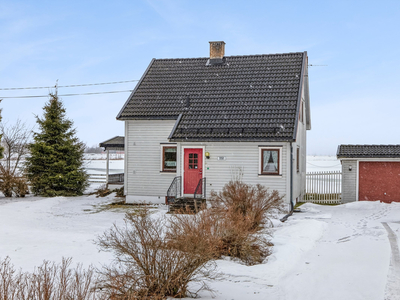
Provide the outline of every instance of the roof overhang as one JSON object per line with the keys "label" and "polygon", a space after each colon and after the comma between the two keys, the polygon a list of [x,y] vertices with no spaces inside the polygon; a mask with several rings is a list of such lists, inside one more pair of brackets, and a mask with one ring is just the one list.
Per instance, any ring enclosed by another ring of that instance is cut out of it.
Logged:
{"label": "roof overhang", "polygon": [[106,150],[124,150],[125,142],[125,140],[123,136],[116,136],[103,142],[98,145]]}

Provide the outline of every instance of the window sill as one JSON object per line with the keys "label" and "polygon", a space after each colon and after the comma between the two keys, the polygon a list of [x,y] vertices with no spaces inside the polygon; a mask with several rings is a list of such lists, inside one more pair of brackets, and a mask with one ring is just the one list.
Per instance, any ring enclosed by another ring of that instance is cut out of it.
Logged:
{"label": "window sill", "polygon": [[176,175],[176,170],[174,171],[160,171],[160,174],[172,174],[170,173],[174,174],[175,173]]}
{"label": "window sill", "polygon": [[258,174],[258,177],[271,177],[282,178],[282,174]]}

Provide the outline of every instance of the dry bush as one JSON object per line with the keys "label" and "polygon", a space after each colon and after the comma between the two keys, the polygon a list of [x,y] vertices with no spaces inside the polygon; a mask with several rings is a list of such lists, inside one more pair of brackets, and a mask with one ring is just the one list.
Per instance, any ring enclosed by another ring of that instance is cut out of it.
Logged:
{"label": "dry bush", "polygon": [[57,264],[46,261],[39,267],[35,269],[33,273],[16,271],[9,258],[0,261],[0,300],[30,300],[34,299],[43,300],[50,300],[54,299],[61,300],[69,300],[73,299],[80,300],[99,300],[106,299],[100,294],[96,294],[94,287],[95,283],[95,276],[92,266],[87,270],[83,270],[80,264],[74,269],[69,268],[71,263],[71,259],[63,259],[61,264]]}
{"label": "dry bush", "polygon": [[15,178],[13,187],[13,191],[16,197],[25,197],[26,194],[29,194],[29,189],[25,178]]}
{"label": "dry bush", "polygon": [[216,210],[216,212],[221,218],[223,226],[219,226],[219,236],[221,240],[219,251],[220,255],[228,256],[238,258],[248,265],[252,265],[262,263],[267,256],[270,255],[270,248],[273,244],[269,242],[268,237],[264,234],[257,234],[258,228],[254,228],[254,223],[253,219],[244,216],[231,209],[225,210]]}
{"label": "dry bush", "polygon": [[[12,197],[13,194],[14,184],[15,177],[6,170],[2,170],[4,171],[0,171],[1,176],[0,183],[0,190],[4,195],[6,197]],[[0,168],[1,170],[1,165]]]}
{"label": "dry bush", "polygon": [[106,187],[105,183],[104,185],[102,185],[98,188],[96,190],[93,194],[96,194],[98,198],[99,197],[104,197],[109,195],[114,192],[116,192],[116,197],[125,197],[124,192],[124,187],[118,188],[112,190]]}
{"label": "dry bush", "polygon": [[25,197],[25,195],[29,193],[29,191],[27,183],[25,178],[21,177],[17,177],[12,174],[11,174],[6,170],[2,172],[0,172],[1,173],[0,186],[0,190],[4,195],[6,197],[11,197],[14,195],[17,197]]}
{"label": "dry bush", "polygon": [[167,234],[168,243],[170,247],[177,249],[181,251],[201,254],[211,260],[220,257],[220,249],[223,247],[220,234],[224,225],[220,215],[215,213],[213,210],[203,208],[199,213],[195,214],[189,208],[179,211],[170,218],[169,230]]}
{"label": "dry bush", "polygon": [[96,189],[95,193],[97,196],[98,197],[104,197],[109,195],[113,192],[109,189],[108,189],[106,185],[104,184],[100,186],[98,186],[100,187]]}
{"label": "dry bush", "polygon": [[124,186],[120,187],[122,188],[117,188],[114,190],[116,193],[116,197],[125,197],[124,192]]}
{"label": "dry bush", "polygon": [[0,159],[0,190],[4,195],[6,197],[12,197],[14,193],[18,197],[23,197],[26,193],[28,187],[23,185],[24,180],[22,179],[23,175],[23,166],[21,166],[24,157],[27,155],[28,151],[27,147],[30,139],[31,133],[30,129],[27,128],[26,125],[19,120],[17,120],[15,124],[11,125],[1,122],[0,125],[1,145],[4,149],[4,157]]}
{"label": "dry bush", "polygon": [[269,221],[273,212],[282,210],[282,198],[276,190],[269,192],[268,188],[260,184],[254,185],[247,184],[239,180],[235,181],[231,181],[223,187],[222,191],[218,193],[213,191],[209,200],[212,204],[214,208],[221,210],[226,211],[232,222],[238,221],[243,222],[242,217],[249,221],[250,230],[256,230],[260,229],[262,225]]}
{"label": "dry bush", "polygon": [[173,247],[185,251],[211,253],[214,258],[218,258],[222,256],[228,256],[238,258],[248,265],[252,265],[263,262],[270,253],[271,244],[265,234],[258,233],[269,219],[274,211],[281,209],[282,200],[277,191],[269,193],[267,188],[260,185],[252,186],[237,180],[225,185],[220,193],[212,192],[210,200],[214,209],[204,210],[196,215],[190,215],[190,211],[185,211],[186,215],[178,214],[171,219],[171,235],[170,240]]}
{"label": "dry bush", "polygon": [[153,218],[147,209],[142,209],[136,214],[126,214],[124,227],[115,226],[100,237],[98,243],[102,250],[113,251],[115,255],[115,264],[108,267],[103,267],[100,285],[103,292],[111,299],[164,299],[169,296],[174,297],[184,297],[188,295],[188,282],[201,281],[208,276],[212,268],[208,257],[197,251],[182,251],[171,247],[167,238],[169,229],[167,220],[163,218]]}
{"label": "dry bush", "polygon": [[171,246],[182,251],[197,253],[201,253],[205,256],[211,259],[221,258],[223,256],[228,256],[238,258],[246,264],[251,265],[262,263],[266,257],[270,254],[270,248],[272,245],[264,235],[256,233],[252,226],[251,220],[235,213],[233,214],[231,210],[209,209],[204,209],[199,214],[194,214],[189,211],[185,211],[185,214],[177,214],[172,216],[170,222],[170,229],[168,239]]}

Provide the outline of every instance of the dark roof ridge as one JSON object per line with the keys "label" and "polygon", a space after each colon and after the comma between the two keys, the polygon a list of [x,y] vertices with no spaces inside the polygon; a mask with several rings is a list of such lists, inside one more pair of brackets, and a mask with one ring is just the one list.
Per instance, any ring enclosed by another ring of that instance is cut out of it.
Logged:
{"label": "dark roof ridge", "polygon": [[[261,54],[241,55],[236,55],[224,56],[224,58],[231,58],[250,57],[270,56],[281,55],[286,55],[299,54],[303,54],[307,51],[304,51],[300,52],[293,52],[279,53]],[[190,57],[186,58],[152,58],[157,61],[164,60],[190,60],[205,59],[209,59],[209,57]]]}
{"label": "dark roof ridge", "polygon": [[338,146],[336,157],[338,158],[400,158],[400,144],[343,144]]}

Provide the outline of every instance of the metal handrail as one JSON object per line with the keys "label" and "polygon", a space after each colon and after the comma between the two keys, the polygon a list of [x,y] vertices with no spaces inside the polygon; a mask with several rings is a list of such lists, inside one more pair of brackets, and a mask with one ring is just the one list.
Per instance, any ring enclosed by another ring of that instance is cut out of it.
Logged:
{"label": "metal handrail", "polygon": [[175,198],[176,199],[181,197],[181,176],[178,176],[174,178],[167,192],[167,204],[170,204],[175,202]]}
{"label": "metal handrail", "polygon": [[[206,197],[206,178],[201,178],[199,181],[194,193],[194,198],[205,199]],[[201,197],[198,197],[199,196]]]}

